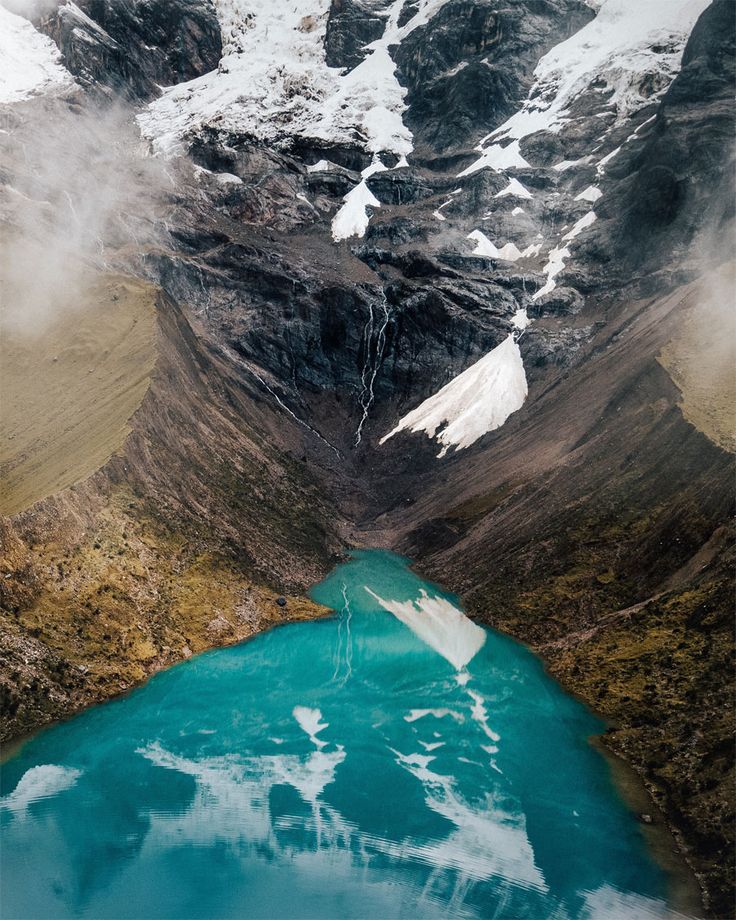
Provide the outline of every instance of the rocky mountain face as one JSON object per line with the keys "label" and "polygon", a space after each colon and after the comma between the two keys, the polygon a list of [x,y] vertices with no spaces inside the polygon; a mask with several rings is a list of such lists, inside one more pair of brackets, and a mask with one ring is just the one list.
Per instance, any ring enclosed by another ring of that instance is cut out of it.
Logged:
{"label": "rocky mountain face", "polygon": [[112,98],[121,97],[136,101],[145,101],[160,94],[160,87],[201,76],[217,66],[222,49],[219,25],[212,5],[201,0],[183,0],[177,3],[157,2],[150,3],[131,0],[83,0],[79,3],[41,4],[32,19],[38,28],[54,40],[61,53],[65,67],[75,76],[80,84],[92,92],[99,91]]}
{"label": "rocky mountain face", "polygon": [[[517,0],[342,0],[261,4],[243,0],[52,2],[19,12],[8,2],[0,23],[25,42],[31,70],[4,86],[1,214],[9,233],[33,253],[64,236],[57,228],[95,220],[95,231],[64,242],[59,265],[80,264],[98,286],[74,280],[86,303],[105,298],[122,315],[130,299],[113,299],[123,276],[150,296],[155,361],[125,435],[94,468],[24,473],[27,503],[3,496],[2,679],[6,737],[128,686],[156,668],[201,648],[238,639],[271,622],[318,612],[297,597],[348,544],[392,546],[455,591],[479,619],[531,643],[559,679],[610,721],[605,743],[638,770],[696,873],[711,916],[730,916],[733,888],[732,695],[723,678],[734,667],[731,614],[733,461],[732,320],[734,15],[730,0]],[[27,157],[55,124],[59,171],[39,170]],[[92,172],[90,149],[111,151],[95,169],[117,181],[92,197],[75,178]],[[27,276],[2,266],[13,302],[24,303]],[[25,469],[11,440],[3,469]],[[18,439],[38,451],[39,436],[19,425]]]}

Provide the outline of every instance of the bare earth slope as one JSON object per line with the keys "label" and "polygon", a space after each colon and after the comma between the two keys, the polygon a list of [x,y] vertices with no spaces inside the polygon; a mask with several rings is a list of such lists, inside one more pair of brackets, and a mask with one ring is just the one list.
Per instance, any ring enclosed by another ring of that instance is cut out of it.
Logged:
{"label": "bare earth slope", "polygon": [[143,400],[154,364],[155,289],[132,278],[103,278],[84,289],[67,314],[37,329],[3,329],[0,338],[0,421],[5,436],[0,451],[0,514],[15,514],[43,498],[88,477],[121,447],[129,430],[128,421]]}

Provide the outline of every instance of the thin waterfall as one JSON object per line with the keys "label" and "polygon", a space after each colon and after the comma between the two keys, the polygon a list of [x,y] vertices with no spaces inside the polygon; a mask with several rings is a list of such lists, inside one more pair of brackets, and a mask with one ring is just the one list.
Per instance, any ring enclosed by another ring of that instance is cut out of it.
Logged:
{"label": "thin waterfall", "polygon": [[277,393],[270,387],[266,381],[250,364],[242,358],[232,349],[224,345],[220,345],[220,351],[257,379],[265,389],[275,400],[279,406],[301,426],[309,431],[334,452],[339,459],[342,459],[342,453],[318,431],[301,418],[287,405],[283,401]]}
{"label": "thin waterfall", "polygon": [[359,405],[362,411],[362,416],[356,432],[355,447],[361,444],[363,428],[368,418],[369,412],[375,398],[374,389],[375,380],[383,359],[386,343],[386,330],[391,317],[385,294],[382,290],[380,305],[381,313],[377,317],[374,312],[374,304],[371,300],[369,307],[369,317],[364,328],[363,339],[365,343],[365,357],[363,369],[361,376],[361,388],[358,399]]}

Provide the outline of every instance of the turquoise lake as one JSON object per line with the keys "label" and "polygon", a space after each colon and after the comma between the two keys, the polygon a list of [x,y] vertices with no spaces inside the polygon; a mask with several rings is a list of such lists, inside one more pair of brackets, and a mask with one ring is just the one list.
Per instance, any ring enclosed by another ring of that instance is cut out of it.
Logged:
{"label": "turquoise lake", "polygon": [[648,854],[640,826],[619,797],[605,760],[587,741],[604,726],[546,675],[539,660],[516,642],[470,623],[456,598],[411,572],[402,558],[382,551],[360,551],[313,590],[312,597],[337,611],[332,618],[280,627],[239,646],[208,652],[159,674],[127,697],[93,708],[34,737],[2,769],[2,847],[0,913],[5,918],[490,918],[542,920],[667,917],[665,875]]}

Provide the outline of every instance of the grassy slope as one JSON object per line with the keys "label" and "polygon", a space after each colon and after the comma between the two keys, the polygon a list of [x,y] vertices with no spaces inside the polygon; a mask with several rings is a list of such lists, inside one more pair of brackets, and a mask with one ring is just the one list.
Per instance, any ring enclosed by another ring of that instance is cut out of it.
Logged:
{"label": "grassy slope", "polygon": [[[445,483],[432,495],[429,488],[406,514],[414,524],[402,546],[429,574],[458,592],[478,618],[529,643],[542,654],[554,674],[613,724],[606,742],[639,770],[679,836],[698,875],[711,915],[732,918],[734,851],[733,745],[733,557],[721,536],[733,510],[733,456],[688,422],[679,406],[682,395],[656,358],[674,337],[682,337],[683,319],[691,316],[702,289],[696,284],[662,299],[621,309],[593,346],[591,360],[531,395],[526,408],[477,453],[449,460]],[[696,344],[689,339],[691,363],[698,366]],[[450,466],[465,463],[462,476]]]}
{"label": "grassy slope", "polygon": [[129,431],[128,420],[140,405],[147,390],[155,358],[155,289],[150,285],[128,278],[110,276],[88,281],[79,297],[53,320],[32,330],[3,329],[0,339],[0,420],[5,436],[0,446],[0,514],[15,514],[35,502],[91,475],[120,447]]}
{"label": "grassy slope", "polygon": [[[206,351],[174,302],[129,279],[105,278],[94,287],[100,308],[122,304],[134,316],[103,333],[94,309],[76,340],[87,344],[59,351],[63,386],[36,388],[55,400],[39,423],[18,410],[15,422],[33,456],[22,453],[12,495],[15,509],[25,495],[23,511],[0,520],[0,739],[12,738],[129,688],[154,671],[204,649],[238,641],[274,624],[322,615],[325,610],[302,597],[303,586],[321,575],[330,563],[332,512],[323,500],[306,465],[293,459],[253,426],[273,424],[269,406],[253,400]],[[18,361],[16,381],[46,374],[52,343],[46,342],[29,371]],[[134,392],[140,405],[130,422],[131,433],[125,438]],[[104,385],[102,406],[96,401],[102,389],[86,385],[91,376]],[[105,337],[114,343],[101,365],[99,358]],[[146,325],[155,300],[153,335]],[[32,498],[57,486],[53,494],[34,503]],[[156,340],[155,367],[151,367],[151,340]],[[45,462],[34,465],[35,444]],[[287,595],[286,607],[275,604],[280,593]],[[66,330],[58,330],[63,343],[71,339]]]}
{"label": "grassy slope", "polygon": [[5,531],[0,566],[0,696],[4,713],[2,738],[16,736],[85,705],[129,689],[152,672],[207,648],[237,642],[269,626],[323,614],[322,608],[300,596],[288,596],[285,609],[276,604],[277,592],[254,580],[237,561],[160,518],[126,486],[115,486],[82,531],[73,516],[51,531],[49,539],[37,543],[20,541],[11,531]]}

